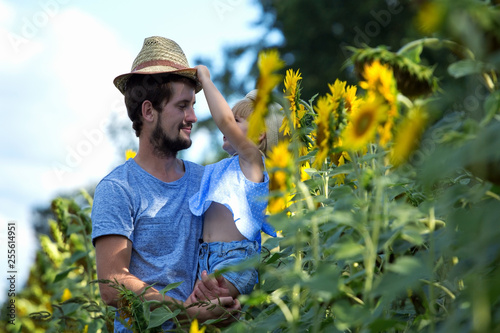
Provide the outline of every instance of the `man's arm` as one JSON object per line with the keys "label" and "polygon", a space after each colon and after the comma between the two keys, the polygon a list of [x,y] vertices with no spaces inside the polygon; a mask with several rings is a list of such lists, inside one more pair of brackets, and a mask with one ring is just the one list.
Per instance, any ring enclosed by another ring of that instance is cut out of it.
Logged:
{"label": "man's arm", "polygon": [[[148,285],[144,282],[129,272],[129,267],[132,250],[132,242],[124,236],[116,235],[100,236],[95,241],[96,255],[97,273],[99,279],[109,280],[113,282],[116,280],[119,284],[123,284],[128,289],[139,295]],[[106,284],[99,284],[101,296],[105,303],[111,306],[117,307],[117,303],[119,296],[116,289]],[[157,290],[152,287],[147,290],[144,296],[145,300],[152,300],[163,301],[164,297]],[[167,296],[164,300],[169,300]]]}
{"label": "man's arm", "polygon": [[[129,272],[129,267],[132,250],[132,242],[124,236],[115,235],[99,236],[95,241],[97,270],[98,278],[106,280],[116,281],[124,286],[138,295],[142,293],[149,285]],[[207,306],[191,307],[186,311],[191,318],[197,317],[200,322],[210,319],[218,318],[227,312],[231,313],[240,310],[241,307],[238,301],[230,297],[222,297],[210,301],[213,303],[220,304],[220,307],[215,307],[211,310],[207,310]],[[116,308],[119,298],[118,291],[114,288],[106,284],[99,284],[101,297],[105,303]],[[143,296],[145,300],[152,300],[170,302],[187,307],[193,302],[183,302],[161,294],[154,287],[150,287]],[[228,322],[235,320],[231,317]]]}

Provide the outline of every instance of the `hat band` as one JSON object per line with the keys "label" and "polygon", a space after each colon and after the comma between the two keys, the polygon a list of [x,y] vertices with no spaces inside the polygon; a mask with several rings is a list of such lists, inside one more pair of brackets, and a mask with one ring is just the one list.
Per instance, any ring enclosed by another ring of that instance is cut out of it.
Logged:
{"label": "hat band", "polygon": [[187,67],[181,65],[168,60],[150,60],[152,61],[147,61],[136,66],[132,71],[133,72],[140,70],[146,67],[157,66],[167,66],[175,68],[180,70],[181,69],[186,69]]}

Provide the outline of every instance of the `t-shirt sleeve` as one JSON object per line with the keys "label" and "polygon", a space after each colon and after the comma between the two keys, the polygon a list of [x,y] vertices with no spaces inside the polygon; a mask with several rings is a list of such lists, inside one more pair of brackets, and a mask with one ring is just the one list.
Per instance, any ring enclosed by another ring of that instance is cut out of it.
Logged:
{"label": "t-shirt sleeve", "polygon": [[95,245],[95,239],[101,236],[110,235],[122,235],[133,241],[133,233],[134,227],[132,214],[133,210],[132,199],[125,189],[116,182],[107,180],[103,180],[97,186],[95,192],[91,216],[92,222],[92,241]]}

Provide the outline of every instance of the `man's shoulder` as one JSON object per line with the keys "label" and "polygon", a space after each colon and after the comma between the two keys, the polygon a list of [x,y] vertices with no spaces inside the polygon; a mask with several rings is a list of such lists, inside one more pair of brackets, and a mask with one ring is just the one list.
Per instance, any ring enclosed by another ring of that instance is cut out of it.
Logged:
{"label": "man's shoulder", "polygon": [[116,167],[104,177],[100,181],[97,186],[107,183],[121,184],[123,185],[128,183],[130,179],[130,175],[138,171],[134,171],[133,163],[127,160],[126,162]]}
{"label": "man's shoulder", "polygon": [[195,175],[202,175],[204,171],[204,166],[191,161],[183,160],[184,164],[186,165],[186,169],[188,170]]}
{"label": "man's shoulder", "polygon": [[130,165],[129,161],[126,161],[126,162],[122,164],[117,166],[109,172],[106,176],[101,179],[104,180],[108,180],[112,179],[121,178],[126,174],[129,172],[130,166],[128,165]]}

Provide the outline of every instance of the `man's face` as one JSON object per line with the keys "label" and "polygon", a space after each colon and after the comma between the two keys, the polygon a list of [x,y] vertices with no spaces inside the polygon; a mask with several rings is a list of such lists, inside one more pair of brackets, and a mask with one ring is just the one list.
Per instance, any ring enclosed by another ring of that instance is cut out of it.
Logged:
{"label": "man's face", "polygon": [[155,127],[150,137],[150,141],[154,148],[155,154],[160,157],[171,156],[175,156],[178,151],[184,149],[189,148],[191,144],[191,139],[190,137],[192,126],[197,120],[194,110],[195,98],[195,92],[194,87],[181,82],[172,82],[172,95],[168,103],[163,103],[161,111],[158,116]]}

